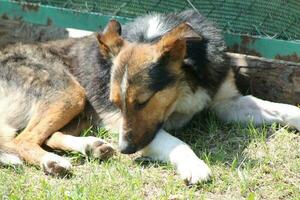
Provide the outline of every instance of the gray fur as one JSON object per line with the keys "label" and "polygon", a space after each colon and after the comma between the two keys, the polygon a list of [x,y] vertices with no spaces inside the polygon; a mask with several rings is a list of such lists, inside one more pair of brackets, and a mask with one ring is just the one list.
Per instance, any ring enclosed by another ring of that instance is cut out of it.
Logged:
{"label": "gray fur", "polygon": [[24,45],[18,44],[16,45],[10,46],[0,51],[0,109],[2,126],[5,122],[9,126],[19,131],[25,127],[32,115],[33,111],[32,109],[41,101],[46,102],[50,102],[55,101],[56,96],[68,86],[71,79],[71,75],[57,56],[54,56],[45,49],[38,45]]}
{"label": "gray fur", "polygon": [[43,42],[58,39],[65,39],[68,37],[68,33],[65,29],[56,27],[54,26],[47,26],[43,25],[31,24],[26,22],[21,19],[17,20],[17,19],[12,20],[10,19],[5,19],[4,20],[5,16],[4,14],[0,20],[0,47],[2,47],[9,44],[14,44],[18,42],[26,43],[30,43]]}
{"label": "gray fur", "polygon": [[86,112],[87,117],[91,119],[91,117],[95,124],[101,122],[101,120],[103,113],[114,112],[116,109],[109,100],[109,94],[110,72],[112,64],[110,60],[105,60],[99,52],[99,46],[97,41],[96,36],[92,35],[81,39],[76,42],[70,49],[66,56],[70,61],[69,68],[71,72],[76,78],[81,85],[85,88],[88,101]]}
{"label": "gray fur", "polygon": [[[216,28],[216,26],[210,22],[203,16],[197,12],[193,10],[187,10],[179,13],[161,14],[157,13],[139,17],[132,22],[125,25],[123,29],[122,34],[126,39],[132,42],[151,42],[155,41],[169,31],[174,28],[178,25],[184,22],[188,23],[195,31],[208,40],[208,46],[207,48],[209,60],[214,62],[221,63],[224,61],[222,55],[225,48],[225,44],[220,30]],[[158,18],[160,25],[156,31],[155,37],[147,37],[147,33],[149,28],[149,24],[154,17]]]}

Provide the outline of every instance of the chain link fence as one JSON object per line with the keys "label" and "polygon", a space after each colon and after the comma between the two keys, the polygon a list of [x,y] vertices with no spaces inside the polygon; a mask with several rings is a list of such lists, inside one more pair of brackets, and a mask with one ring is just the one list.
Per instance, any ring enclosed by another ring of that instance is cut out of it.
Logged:
{"label": "chain link fence", "polygon": [[33,0],[31,1],[24,1],[26,2],[33,3],[77,10],[84,12],[94,12],[106,15],[119,16],[128,18],[132,18],[141,15],[153,12],[162,12],[166,13],[188,9],[195,9],[208,18],[213,21],[225,32],[230,33],[245,34],[253,36],[260,36],[279,39],[290,40],[300,40],[300,0],[264,0],[260,1],[256,0],[213,0],[215,1],[207,0],[133,0],[50,0]]}

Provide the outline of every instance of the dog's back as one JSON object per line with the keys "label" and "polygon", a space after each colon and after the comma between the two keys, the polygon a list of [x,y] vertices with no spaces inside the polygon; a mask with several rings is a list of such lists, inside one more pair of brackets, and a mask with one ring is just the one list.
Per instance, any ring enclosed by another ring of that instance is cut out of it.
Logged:
{"label": "dog's back", "polygon": [[62,62],[55,56],[54,56],[39,46],[35,45],[23,45],[19,44],[10,46],[0,51],[0,72],[0,99],[1,127],[5,124],[13,128],[17,131],[24,129],[36,107],[40,102],[46,99],[49,100],[53,98],[53,91],[59,91],[65,89],[68,85],[71,79],[70,75],[66,70]]}

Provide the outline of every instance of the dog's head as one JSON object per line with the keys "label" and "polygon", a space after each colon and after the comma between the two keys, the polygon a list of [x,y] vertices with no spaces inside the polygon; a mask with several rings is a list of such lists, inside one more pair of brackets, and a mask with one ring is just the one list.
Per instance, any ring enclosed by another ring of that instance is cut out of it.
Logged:
{"label": "dog's head", "polygon": [[100,47],[102,54],[113,60],[110,87],[110,101],[114,103],[120,110],[122,114],[122,125],[119,135],[119,144],[121,152],[128,154],[133,153],[149,144],[155,136],[173,110],[179,93],[180,87],[179,83],[183,76],[182,64],[186,51],[186,43],[183,36],[190,28],[187,24],[183,23],[166,34],[158,41],[152,44],[138,43],[130,43],[121,38],[121,26],[117,21],[113,20],[108,25],[103,34],[98,36]]}

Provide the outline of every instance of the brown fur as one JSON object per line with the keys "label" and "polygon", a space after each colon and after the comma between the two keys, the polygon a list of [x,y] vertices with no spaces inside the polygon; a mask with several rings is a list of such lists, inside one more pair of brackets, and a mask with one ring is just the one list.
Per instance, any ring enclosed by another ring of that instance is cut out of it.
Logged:
{"label": "brown fur", "polygon": [[111,20],[109,24],[107,26],[102,35],[99,32],[97,36],[97,37],[99,44],[99,49],[102,54],[106,58],[108,58],[112,56],[116,56],[120,50],[120,48],[124,45],[124,41],[120,36],[121,27],[119,23],[117,21],[113,20]]}
{"label": "brown fur", "polygon": [[[158,42],[154,44],[140,44],[130,43],[121,38],[119,34],[113,26],[118,26],[113,23],[109,26],[109,31],[106,31],[98,40],[101,46],[106,46],[105,50],[112,53],[106,52],[106,55],[115,55],[118,53],[117,57],[112,56],[114,64],[112,73],[110,95],[110,100],[118,107],[122,110],[123,118],[123,136],[126,140],[130,140],[130,144],[135,147],[135,150],[142,148],[152,140],[158,128],[169,116],[173,109],[180,90],[178,82],[163,90],[156,92],[146,89],[149,79],[147,72],[151,63],[157,62],[164,56],[168,56],[168,67],[169,72],[179,77],[185,75],[181,67],[186,51],[185,39],[182,36],[187,32],[191,32],[190,26],[182,24],[167,34]],[[146,106],[141,109],[137,109],[138,105],[141,104],[148,101]],[[118,44],[118,52],[112,49]],[[122,84],[129,85],[124,89]],[[118,41],[115,45],[113,41]],[[119,44],[124,44],[120,48]],[[122,81],[129,82],[124,84]],[[108,37],[110,42],[106,41]],[[137,76],[139,79],[135,80]]]}
{"label": "brown fur", "polygon": [[74,80],[73,85],[66,89],[65,93],[59,98],[54,102],[50,104],[46,102],[44,103],[41,102],[38,109],[36,114],[32,117],[26,127],[17,137],[13,139],[11,143],[7,144],[9,148],[13,148],[26,162],[33,164],[40,165],[41,159],[47,152],[42,149],[41,146],[47,138],[70,122],[70,121],[84,109],[85,101],[85,94],[83,88]]}

